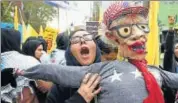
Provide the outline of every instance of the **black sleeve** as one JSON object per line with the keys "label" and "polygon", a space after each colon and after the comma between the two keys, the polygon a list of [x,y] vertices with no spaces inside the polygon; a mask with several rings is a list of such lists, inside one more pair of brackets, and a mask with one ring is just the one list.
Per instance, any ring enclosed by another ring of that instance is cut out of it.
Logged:
{"label": "black sleeve", "polygon": [[10,83],[12,87],[16,88],[17,87],[16,78],[13,74],[13,68],[4,68],[6,69],[2,69],[1,72],[1,86],[4,86],[9,84]]}
{"label": "black sleeve", "polygon": [[54,84],[52,87],[51,91],[49,92],[46,99],[46,103],[86,103],[86,101],[84,99],[78,92],[74,93],[74,95],[70,97],[70,95],[68,94],[70,91],[70,90],[68,87],[67,89],[59,85]]}
{"label": "black sleeve", "polygon": [[81,96],[77,91],[74,95],[64,102],[67,103],[86,103],[86,102],[82,96]]}
{"label": "black sleeve", "polygon": [[165,50],[164,61],[163,66],[166,71],[175,72],[173,71],[174,69],[173,61],[174,59],[174,38],[175,36],[174,31],[169,31],[166,38],[165,46]]}
{"label": "black sleeve", "polygon": [[62,88],[59,87],[61,86],[59,86],[55,84],[54,84],[51,89],[47,96],[46,101],[46,103],[64,103],[64,95],[65,95]]}

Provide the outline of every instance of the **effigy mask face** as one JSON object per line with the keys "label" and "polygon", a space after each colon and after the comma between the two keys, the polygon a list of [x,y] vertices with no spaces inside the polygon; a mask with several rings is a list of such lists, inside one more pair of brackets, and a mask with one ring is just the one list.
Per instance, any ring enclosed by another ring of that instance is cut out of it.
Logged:
{"label": "effigy mask face", "polygon": [[108,28],[110,32],[109,36],[106,35],[107,37],[113,41],[119,46],[119,50],[120,56],[122,56],[126,58],[133,59],[139,59],[141,60],[145,58],[147,51],[146,53],[146,48],[147,36],[149,32],[149,29],[148,22],[147,18],[143,17],[142,15],[136,14],[127,14],[129,15],[122,16],[112,21],[112,22],[109,28]]}

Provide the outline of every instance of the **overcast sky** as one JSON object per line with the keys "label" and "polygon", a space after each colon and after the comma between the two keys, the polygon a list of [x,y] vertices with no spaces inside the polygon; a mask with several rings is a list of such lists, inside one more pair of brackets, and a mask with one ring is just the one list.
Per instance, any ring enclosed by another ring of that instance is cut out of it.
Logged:
{"label": "overcast sky", "polygon": [[[75,10],[71,10],[59,9],[59,17],[54,18],[53,21],[49,22],[48,25],[52,27],[57,28],[59,27],[60,29],[60,31],[64,31],[67,27],[69,27],[71,23],[74,23],[74,25],[79,25],[83,24],[83,20],[84,21],[86,16],[89,17],[91,12],[90,7],[90,6],[92,2],[93,1],[77,1],[77,8],[74,8],[78,10],[77,11]],[[59,22],[58,21],[59,18]],[[59,23],[59,25],[57,24]]]}

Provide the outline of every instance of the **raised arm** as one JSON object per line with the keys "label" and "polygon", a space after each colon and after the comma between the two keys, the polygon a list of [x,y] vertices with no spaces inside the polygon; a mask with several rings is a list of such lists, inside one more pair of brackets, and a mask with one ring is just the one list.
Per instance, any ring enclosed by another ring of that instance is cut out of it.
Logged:
{"label": "raised arm", "polygon": [[175,36],[174,31],[168,31],[166,38],[165,47],[165,49],[164,62],[163,66],[166,71],[175,72],[175,68],[173,64],[174,52],[174,40]]}

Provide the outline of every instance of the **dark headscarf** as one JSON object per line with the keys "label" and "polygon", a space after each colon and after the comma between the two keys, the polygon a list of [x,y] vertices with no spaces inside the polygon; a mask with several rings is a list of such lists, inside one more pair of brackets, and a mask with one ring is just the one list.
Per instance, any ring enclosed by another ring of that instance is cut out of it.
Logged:
{"label": "dark headscarf", "polygon": [[36,36],[30,36],[29,39],[28,37],[26,41],[33,40],[40,40],[42,42],[43,48],[44,51],[47,52],[47,41],[46,43],[45,38],[44,40],[42,36],[34,37]]}
{"label": "dark headscarf", "polygon": [[57,48],[59,49],[66,50],[69,44],[69,38],[67,34],[66,36],[66,32],[62,32],[64,33],[60,33],[57,37],[56,40]]}
{"label": "dark headscarf", "polygon": [[42,42],[43,48],[44,51],[47,52],[47,43],[43,37],[39,36],[38,39]]}
{"label": "dark headscarf", "polygon": [[36,39],[37,40],[33,39],[35,40],[29,40],[24,43],[22,47],[22,51],[25,55],[29,55],[35,57],[35,52],[38,46],[42,44],[42,42],[40,40]]}
{"label": "dark headscarf", "polygon": [[21,51],[20,48],[21,40],[21,36],[20,32],[13,29],[9,29],[1,28],[1,44],[2,42],[1,47],[1,52],[4,53],[2,52],[12,51],[16,51],[20,52]]}
{"label": "dark headscarf", "polygon": [[[66,64],[70,66],[81,66],[81,65],[76,59],[71,52],[70,47],[70,45],[69,45],[66,50],[65,52]],[[94,41],[96,45],[96,54],[95,59],[93,63],[96,63],[101,62],[101,52],[95,40]],[[85,31],[83,30],[79,30],[72,32],[70,36],[70,39],[74,33],[75,34],[77,31]]]}

